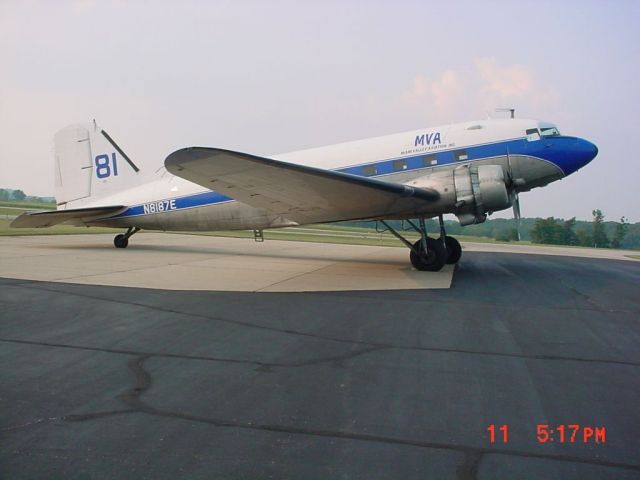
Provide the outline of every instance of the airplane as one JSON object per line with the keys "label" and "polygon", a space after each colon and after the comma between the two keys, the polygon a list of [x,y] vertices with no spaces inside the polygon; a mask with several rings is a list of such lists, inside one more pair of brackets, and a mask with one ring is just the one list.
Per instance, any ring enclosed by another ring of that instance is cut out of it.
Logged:
{"label": "airplane", "polygon": [[[268,158],[219,148],[193,147],[179,149],[165,158],[164,167],[153,181],[143,182],[139,168],[107,132],[95,124],[71,125],[55,133],[55,192],[57,211],[24,212],[10,224],[16,228],[46,227],[58,224],[127,228],[126,232],[115,236],[114,247],[127,248],[131,236],[142,229],[168,231],[254,230],[257,236],[265,229],[354,220],[378,220],[409,248],[411,266],[420,271],[439,271],[444,265],[458,263],[462,253],[460,242],[445,233],[443,214],[455,214],[462,226],[484,222],[488,214],[513,207],[515,219],[520,219],[519,194],[566,177],[589,163],[598,154],[598,148],[586,139],[562,135],[554,123],[529,119],[490,119],[439,126],[273,156]],[[387,220],[406,220],[421,238],[412,243],[389,224]],[[424,219],[439,217],[439,237],[428,236]]]}

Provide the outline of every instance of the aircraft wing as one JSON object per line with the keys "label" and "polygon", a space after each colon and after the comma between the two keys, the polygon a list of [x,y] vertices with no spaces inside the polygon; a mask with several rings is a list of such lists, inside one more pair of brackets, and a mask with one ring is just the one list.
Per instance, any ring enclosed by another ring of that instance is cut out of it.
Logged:
{"label": "aircraft wing", "polygon": [[26,212],[17,217],[9,226],[13,228],[28,228],[49,227],[58,224],[64,223],[81,226],[92,220],[109,217],[126,210],[127,206],[107,206],[103,207],[97,207],[50,211]]}
{"label": "aircraft wing", "polygon": [[382,218],[400,214],[405,215],[418,211],[439,198],[439,193],[433,190],[415,188],[401,184],[284,162],[233,151],[213,148],[193,147],[179,150],[169,155],[165,161],[165,166],[172,174],[257,208],[261,208],[301,224],[372,218]]}

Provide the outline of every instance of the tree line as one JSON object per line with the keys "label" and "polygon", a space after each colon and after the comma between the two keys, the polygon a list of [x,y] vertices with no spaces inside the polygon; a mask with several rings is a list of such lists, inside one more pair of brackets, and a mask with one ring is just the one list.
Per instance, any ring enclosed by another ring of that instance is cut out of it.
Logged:
{"label": "tree line", "polygon": [[[604,248],[640,249],[640,223],[629,223],[625,216],[618,221],[605,221],[605,216],[600,209],[594,209],[592,213],[593,217],[591,221],[584,221],[578,220],[574,217],[567,220],[552,217],[546,218],[521,218],[519,227],[521,240],[541,244],[584,246]],[[515,219],[489,219],[483,223],[463,227],[455,220],[445,220],[445,226],[447,234],[455,236],[471,236],[484,237],[506,242],[518,242],[517,224]],[[432,219],[427,222],[427,229],[431,235],[437,235],[439,228],[438,220]],[[399,230],[408,231],[412,230],[407,222],[397,221],[390,221],[391,226]],[[376,222],[342,222],[345,224],[376,228]]]}
{"label": "tree line", "polygon": [[0,188],[0,201],[9,202],[13,201],[20,202],[46,203],[48,204],[55,203],[55,199],[51,197],[44,197],[30,196],[25,194],[25,192],[19,189],[12,189]]}
{"label": "tree line", "polygon": [[576,229],[576,217],[566,220],[556,219],[552,217],[544,219],[537,219],[531,231],[531,241],[535,243],[546,244],[586,246],[598,248],[633,248],[633,245],[625,245],[625,239],[629,231],[630,225],[624,216],[617,222],[613,222],[613,229],[607,229],[604,220],[605,216],[600,209],[594,209],[592,213],[593,219],[589,226]]}

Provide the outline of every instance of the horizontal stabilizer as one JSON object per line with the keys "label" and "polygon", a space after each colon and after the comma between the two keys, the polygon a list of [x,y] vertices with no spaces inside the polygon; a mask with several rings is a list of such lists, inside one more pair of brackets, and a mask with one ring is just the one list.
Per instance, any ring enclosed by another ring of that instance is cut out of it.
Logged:
{"label": "horizontal stabilizer", "polygon": [[58,224],[64,223],[81,226],[98,219],[110,217],[126,210],[127,206],[107,206],[103,207],[84,208],[50,211],[26,212],[17,217],[9,226],[13,228],[32,228],[49,227]]}
{"label": "horizontal stabilizer", "polygon": [[178,150],[165,159],[165,166],[172,174],[257,208],[261,208],[300,224],[371,218],[383,218],[396,215],[405,215],[419,211],[439,198],[438,192],[380,180],[280,161],[222,149],[197,147]]}

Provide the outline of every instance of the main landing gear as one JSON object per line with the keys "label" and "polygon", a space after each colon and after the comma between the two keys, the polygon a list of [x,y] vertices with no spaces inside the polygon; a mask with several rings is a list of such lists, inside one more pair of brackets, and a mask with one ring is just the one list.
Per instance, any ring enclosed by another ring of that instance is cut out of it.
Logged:
{"label": "main landing gear", "polygon": [[128,245],[128,240],[131,236],[140,231],[140,227],[129,227],[125,234],[119,234],[115,236],[114,241],[114,246],[117,248],[126,248]]}
{"label": "main landing gear", "polygon": [[423,271],[440,271],[445,264],[455,264],[460,260],[462,253],[461,244],[453,237],[447,236],[445,231],[442,214],[439,216],[440,232],[440,238],[432,238],[427,235],[424,218],[419,218],[419,226],[415,225],[412,221],[408,220],[408,223],[421,235],[421,239],[412,244],[384,221],[380,222],[387,227],[391,233],[404,243],[410,250],[410,260],[414,268]]}

